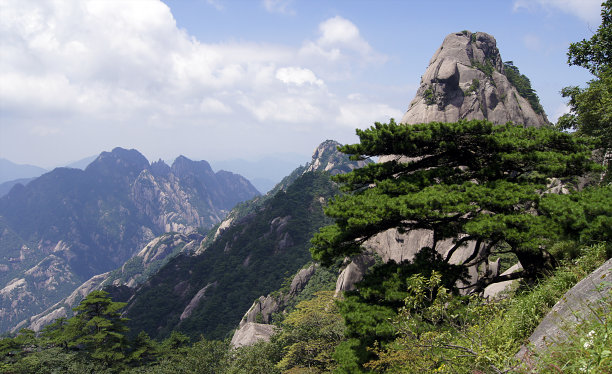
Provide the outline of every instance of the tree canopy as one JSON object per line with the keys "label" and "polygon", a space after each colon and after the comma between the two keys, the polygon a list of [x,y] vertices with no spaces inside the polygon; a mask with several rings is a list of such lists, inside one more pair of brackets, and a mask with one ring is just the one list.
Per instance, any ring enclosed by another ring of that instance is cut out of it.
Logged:
{"label": "tree canopy", "polygon": [[[417,273],[427,278],[439,273],[441,285],[453,293],[460,291],[477,293],[494,282],[520,278],[532,280],[554,266],[555,259],[548,250],[559,240],[591,241],[606,240],[612,231],[612,188],[578,191],[572,188],[581,176],[597,168],[591,159],[589,140],[548,127],[538,128],[512,124],[496,125],[484,120],[402,125],[391,120],[388,124],[377,123],[370,129],[356,130],[361,142],[339,148],[356,159],[379,156],[380,162],[334,177],[345,193],[331,201],[325,212],[336,222],[321,229],[311,241],[313,258],[326,264],[364,252],[368,240],[390,229],[404,233],[414,230],[428,230],[432,239],[423,248],[418,248],[414,258],[400,263],[392,261],[374,266],[356,286],[357,290],[346,292],[339,309],[345,320],[347,340],[338,346],[335,357],[343,372],[359,372],[361,364],[373,359],[373,346],[383,347],[394,339],[396,331],[391,323],[411,293],[410,277]],[[488,274],[477,279],[467,277],[467,270],[489,261],[491,256],[511,252],[521,263],[523,270],[505,275]],[[569,194],[562,197],[551,192],[555,183],[569,189]],[[468,253],[453,261],[453,254],[465,248]]]}
{"label": "tree canopy", "polygon": [[603,150],[603,165],[608,164],[607,176],[611,175],[609,167],[610,151],[612,147],[612,69],[611,65],[612,59],[612,0],[608,0],[602,4],[602,22],[596,33],[588,40],[584,40],[571,44],[568,51],[568,64],[580,66],[589,70],[596,77],[587,83],[587,87],[583,88],[576,86],[564,87],[561,92],[563,96],[570,99],[568,103],[570,112],[560,117],[557,126],[562,129],[569,129],[574,130],[581,134],[594,137],[599,142],[598,146]]}
{"label": "tree canopy", "polygon": [[546,243],[556,236],[551,215],[552,207],[540,204],[547,198],[543,193],[553,177],[568,182],[593,169],[588,144],[584,141],[550,128],[538,128],[509,124],[498,126],[486,121],[478,120],[453,123],[433,123],[405,126],[391,121],[388,125],[378,123],[366,130],[357,130],[361,143],[342,147],[341,151],[350,154],[355,158],[394,155],[391,161],[373,164],[335,178],[347,193],[335,199],[325,210],[337,222],[320,230],[313,239],[312,255],[315,259],[326,263],[362,252],[362,245],[370,238],[388,229],[397,228],[403,231],[425,229],[433,231],[432,249],[440,250],[439,245],[446,239],[454,239],[454,246],[444,254],[447,262],[453,252],[469,241],[477,242],[473,254],[467,261],[473,263],[476,257],[485,258],[497,247],[504,245],[517,255],[525,270],[521,275],[534,276],[547,266]]}

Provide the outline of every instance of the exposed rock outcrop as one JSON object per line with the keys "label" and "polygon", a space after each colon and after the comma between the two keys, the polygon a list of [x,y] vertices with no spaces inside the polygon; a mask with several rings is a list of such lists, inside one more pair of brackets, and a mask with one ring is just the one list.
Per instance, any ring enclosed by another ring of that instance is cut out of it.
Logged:
{"label": "exposed rock outcrop", "polygon": [[612,287],[612,258],[605,263],[566,292],[542,320],[528,339],[529,345],[523,346],[516,356],[520,359],[528,359],[532,353],[541,351],[548,346],[564,340],[572,339],[566,332],[566,327],[578,323],[582,320],[595,317],[590,313],[600,307],[605,308],[606,314],[610,312],[610,303],[600,303],[604,296],[608,296]]}
{"label": "exposed rock outcrop", "polygon": [[302,291],[314,273],[318,265],[314,264],[306,268],[302,269],[296,274],[292,280],[289,291],[285,294],[281,292],[280,294],[276,295],[260,296],[259,299],[254,302],[250,309],[246,312],[239,325],[240,329],[247,323],[255,322],[268,324],[272,322],[272,315],[283,310],[292,298]]}
{"label": "exposed rock outcrop", "polygon": [[[486,287],[483,292],[483,296],[489,300],[501,298],[505,296],[512,291],[515,286],[519,283],[519,280],[509,280],[492,284]],[[513,273],[522,270],[522,267],[519,262],[502,273],[501,275],[505,275]]]}
{"label": "exposed rock outcrop", "polygon": [[289,302],[302,291],[316,271],[318,265],[314,264],[306,268],[300,270],[294,277],[291,283],[289,291],[285,294],[262,296],[254,302],[250,309],[246,312],[233,336],[231,343],[234,348],[252,345],[259,341],[263,340],[268,341],[272,335],[276,332],[276,327],[271,324],[273,314],[282,312]]}
{"label": "exposed rock outcrop", "polygon": [[199,290],[186,307],[180,317],[180,321],[184,321],[183,320],[190,317],[193,311],[197,306],[201,299],[205,296],[207,289],[213,285],[214,285],[214,283],[210,283],[206,285],[206,286]]}
{"label": "exposed rock outcrop", "polygon": [[342,292],[355,289],[355,283],[361,281],[368,268],[374,265],[376,259],[370,254],[361,254],[356,256],[353,260],[349,262],[345,268],[341,272],[336,283],[335,297],[340,296]]}
{"label": "exposed rock outcrop", "polygon": [[350,172],[355,169],[360,168],[371,162],[370,160],[358,161],[351,161],[348,155],[338,152],[337,148],[342,145],[336,141],[330,140],[326,140],[317,147],[313,154],[311,162],[308,165],[304,173],[312,171],[325,171],[333,175]]}
{"label": "exposed rock outcrop", "polygon": [[503,62],[493,36],[482,32],[471,33],[469,30],[448,35],[433,56],[423,76],[417,93],[400,123],[412,124],[434,122],[455,122],[461,119],[486,119],[499,125],[509,121],[532,126],[541,126],[549,123],[544,112],[536,113],[527,99],[523,98],[505,75]]}
{"label": "exposed rock outcrop", "polygon": [[239,328],[232,337],[231,344],[233,348],[238,348],[252,345],[260,341],[269,341],[272,335],[276,332],[277,328],[273,325],[249,322]]}

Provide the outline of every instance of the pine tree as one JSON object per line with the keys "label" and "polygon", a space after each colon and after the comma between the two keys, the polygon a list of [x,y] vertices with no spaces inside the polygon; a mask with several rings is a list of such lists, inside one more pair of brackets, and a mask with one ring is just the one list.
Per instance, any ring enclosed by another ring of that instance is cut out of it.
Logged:
{"label": "pine tree", "polygon": [[[355,371],[355,359],[360,364],[369,360],[371,344],[393,340],[394,329],[389,322],[396,314],[408,294],[408,280],[412,274],[420,273],[429,278],[434,270],[442,275],[442,282],[446,288],[457,291],[456,281],[463,278],[467,267],[476,264],[501,251],[514,253],[524,270],[507,275],[481,278],[471,290],[477,292],[492,283],[517,278],[533,279],[554,266],[554,259],[548,251],[548,245],[558,238],[579,238],[593,221],[612,215],[612,196],[609,190],[598,196],[608,202],[598,211],[592,209],[579,220],[583,226],[572,224],[572,204],[579,204],[579,200],[552,198],[553,194],[545,193],[553,177],[570,187],[579,177],[597,167],[590,160],[589,145],[585,140],[551,128],[537,128],[511,124],[499,126],[481,120],[411,125],[399,125],[392,120],[389,124],[378,124],[366,130],[356,130],[361,143],[342,147],[341,151],[357,159],[375,156],[391,156],[391,161],[373,164],[346,174],[334,177],[346,193],[331,202],[325,212],[335,220],[335,224],[325,227],[313,238],[311,251],[313,258],[326,264],[364,252],[362,246],[367,240],[388,229],[396,228],[403,232],[422,229],[430,230],[433,236],[433,246],[421,248],[413,262],[382,264],[372,269],[357,286],[357,290],[347,293],[341,308],[347,327],[348,341],[339,347],[337,360],[342,363],[346,373]],[[473,251],[463,263],[451,265],[449,261],[453,253],[468,242],[474,243]],[[605,237],[609,222],[603,219],[599,237]],[[441,246],[446,239],[453,239],[453,246],[448,252]],[[564,209],[566,214],[561,221],[555,214]],[[568,225],[575,228],[574,232],[566,231]]]}

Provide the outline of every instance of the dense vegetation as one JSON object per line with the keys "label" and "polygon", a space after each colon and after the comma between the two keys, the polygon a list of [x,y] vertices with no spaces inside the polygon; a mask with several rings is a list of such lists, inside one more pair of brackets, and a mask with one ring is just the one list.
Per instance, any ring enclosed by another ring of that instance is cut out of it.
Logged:
{"label": "dense vegetation", "polygon": [[[465,297],[455,296],[442,286],[440,275],[434,271],[428,278],[417,273],[409,277],[410,293],[399,312],[390,322],[396,333],[391,343],[383,347],[376,343],[372,349],[375,359],[365,364],[364,369],[372,372],[405,373],[442,372],[448,373],[531,372],[554,373],[563,372],[578,373],[582,372],[605,373],[612,369],[609,332],[612,324],[609,308],[612,295],[603,296],[602,302],[591,306],[592,313],[580,319],[578,324],[568,327],[567,333],[575,338],[556,345],[534,357],[531,363],[523,363],[514,356],[520,345],[551,307],[570,287],[601,264],[606,258],[605,246],[600,244],[581,248],[573,260],[565,260],[551,275],[524,289],[512,298],[487,303],[476,296]],[[144,332],[131,339],[127,338],[126,321],[116,312],[126,304],[112,302],[104,292],[96,291],[83,300],[74,318],[57,320],[37,336],[32,331],[22,330],[18,336],[0,339],[0,371],[8,373],[153,373],[321,373],[342,370],[343,350],[338,348],[347,339],[342,315],[331,291],[323,291],[302,302],[277,325],[282,329],[270,342],[261,342],[253,346],[231,350],[228,341],[212,341],[201,337],[192,345],[188,337],[176,332],[161,342],[150,339]]]}
{"label": "dense vegetation", "polygon": [[515,87],[521,96],[526,99],[530,104],[535,113],[539,114],[544,113],[544,110],[540,103],[539,98],[535,90],[531,87],[531,83],[528,77],[520,73],[518,67],[514,66],[513,61],[504,62],[504,73],[507,78]]}

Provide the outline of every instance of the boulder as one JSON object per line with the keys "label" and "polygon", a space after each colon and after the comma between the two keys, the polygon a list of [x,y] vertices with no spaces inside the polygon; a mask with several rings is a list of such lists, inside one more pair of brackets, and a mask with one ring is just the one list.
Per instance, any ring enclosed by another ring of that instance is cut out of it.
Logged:
{"label": "boulder", "polygon": [[335,296],[340,296],[342,292],[355,289],[355,283],[359,282],[363,277],[368,268],[375,264],[375,258],[370,254],[360,254],[355,257],[342,271],[338,277],[336,285]]}
{"label": "boulder", "polygon": [[610,303],[602,304],[601,300],[609,293],[612,286],[612,258],[605,263],[566,292],[563,296],[553,307],[536,328],[528,340],[528,345],[522,347],[515,357],[530,362],[532,353],[541,351],[548,346],[553,345],[560,341],[571,339],[566,332],[568,325],[573,325],[589,317],[592,313],[592,309],[596,309],[600,304],[610,312]]}
{"label": "boulder", "polygon": [[304,289],[304,288],[314,273],[318,265],[313,264],[307,268],[302,269],[296,274],[292,280],[288,294],[281,293],[276,296],[271,295],[261,296],[256,300],[245,314],[240,322],[239,327],[241,328],[248,323],[259,322],[268,323],[272,323],[272,315],[283,310],[289,301]]}
{"label": "boulder", "polygon": [[272,335],[276,332],[277,328],[273,325],[263,324],[252,322],[248,322],[240,327],[234,334],[231,341],[231,346],[234,348],[238,348],[252,345],[260,341],[269,341]]}

